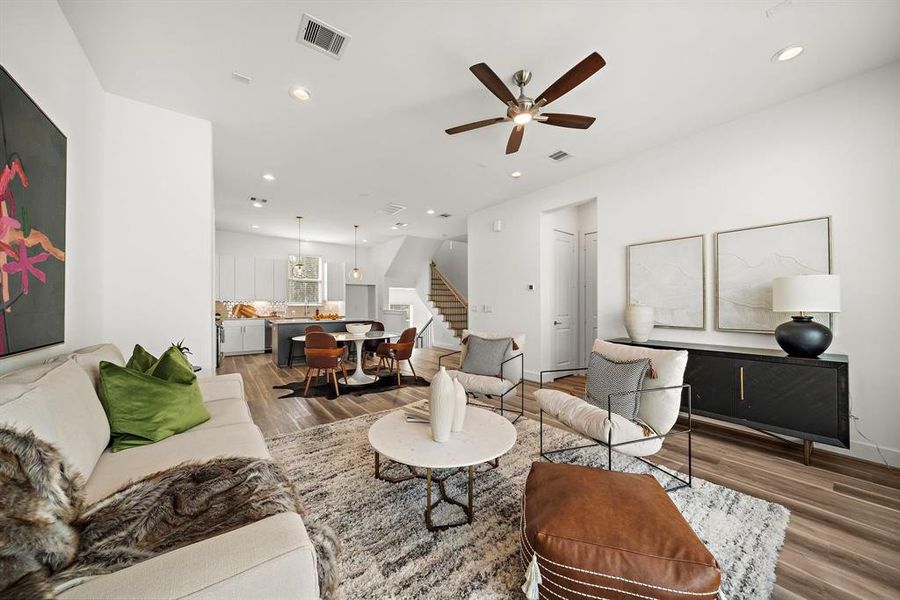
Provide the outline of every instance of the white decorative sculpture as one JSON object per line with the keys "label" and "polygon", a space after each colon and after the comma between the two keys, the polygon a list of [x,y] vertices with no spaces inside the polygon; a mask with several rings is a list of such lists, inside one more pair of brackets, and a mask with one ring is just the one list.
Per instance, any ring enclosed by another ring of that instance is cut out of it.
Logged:
{"label": "white decorative sculpture", "polygon": [[624,320],[626,329],[632,341],[639,342],[647,342],[654,327],[654,312],[652,307],[638,304],[631,304],[626,308]]}
{"label": "white decorative sculpture", "polygon": [[460,432],[463,428],[466,414],[467,402],[467,395],[464,387],[457,379],[453,379],[455,393],[454,406],[454,414],[451,428],[452,432]]}
{"label": "white decorative sculpture", "polygon": [[430,386],[430,398],[429,407],[432,438],[437,442],[445,442],[449,440],[454,418],[456,395],[455,382],[447,373],[445,368],[441,367],[433,379]]}

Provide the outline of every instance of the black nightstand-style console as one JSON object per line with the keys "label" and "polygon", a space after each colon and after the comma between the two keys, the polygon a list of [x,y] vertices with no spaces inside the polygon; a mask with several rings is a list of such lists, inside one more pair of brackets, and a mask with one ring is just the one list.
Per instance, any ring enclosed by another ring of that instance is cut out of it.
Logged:
{"label": "black nightstand-style console", "polygon": [[801,438],[804,443],[804,463],[809,464],[814,442],[849,448],[849,418],[848,359],[846,355],[825,354],[816,359],[790,357],[776,350],[657,341],[633,342],[627,338],[616,338],[609,342],[663,349],[688,350],[689,356],[684,380],[693,388],[693,414],[730,422],[767,432]]}

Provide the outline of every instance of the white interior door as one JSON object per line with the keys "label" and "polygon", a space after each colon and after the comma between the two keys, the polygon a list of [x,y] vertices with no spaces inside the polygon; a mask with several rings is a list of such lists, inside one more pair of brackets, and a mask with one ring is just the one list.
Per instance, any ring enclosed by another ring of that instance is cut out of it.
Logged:
{"label": "white interior door", "polygon": [[594,341],[598,335],[598,308],[597,265],[597,232],[584,233],[583,246],[583,291],[584,321],[582,331],[584,332],[582,365],[587,365]]}
{"label": "white interior door", "polygon": [[554,369],[574,368],[578,366],[577,305],[577,268],[576,235],[563,231],[553,230],[553,276],[554,288],[553,295],[552,348]]}
{"label": "white interior door", "polygon": [[369,290],[374,286],[364,285],[352,284],[346,286],[346,316],[351,318],[364,319],[368,319],[373,317],[373,313],[370,309],[369,296]]}

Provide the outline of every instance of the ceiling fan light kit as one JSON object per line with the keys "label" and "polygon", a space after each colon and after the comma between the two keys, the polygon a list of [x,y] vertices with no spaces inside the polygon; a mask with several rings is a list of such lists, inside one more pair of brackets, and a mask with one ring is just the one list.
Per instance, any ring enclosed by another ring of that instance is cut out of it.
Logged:
{"label": "ceiling fan light kit", "polygon": [[507,106],[506,116],[487,119],[447,129],[445,133],[452,135],[503,122],[513,122],[514,126],[506,147],[506,154],[516,153],[521,145],[524,133],[525,125],[533,121],[554,126],[581,129],[588,129],[595,122],[595,117],[560,113],[541,113],[542,108],[575,88],[605,66],[605,61],[598,53],[593,52],[561,77],[535,99],[525,95],[524,88],[532,80],[532,73],[527,70],[520,70],[513,74],[513,82],[519,89],[519,97],[515,97],[511,91],[485,62],[474,65],[469,69],[484,86]]}

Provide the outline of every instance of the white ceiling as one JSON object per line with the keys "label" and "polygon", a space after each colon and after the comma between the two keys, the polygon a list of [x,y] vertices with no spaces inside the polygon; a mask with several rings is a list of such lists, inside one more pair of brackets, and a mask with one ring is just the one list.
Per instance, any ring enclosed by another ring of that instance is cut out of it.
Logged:
{"label": "white ceiling", "polygon": [[[384,2],[60,0],[63,9],[105,88],[111,92],[213,121],[217,228],[294,238],[296,214],[304,214],[304,239],[351,243],[354,223],[370,244],[401,233],[438,238],[464,234],[466,213],[583,173],[602,164],[799,95],[900,58],[900,2],[549,2]],[[468,72],[468,66],[484,60],[506,81],[520,67],[534,71],[527,92],[534,96],[594,49],[609,63],[599,73],[551,106],[552,111],[597,116],[593,128],[583,131],[529,124],[519,154],[504,156],[510,125],[504,124],[452,136],[443,133],[447,127],[503,114],[503,105]],[[295,42],[304,11],[353,36],[340,62]],[[797,43],[807,51],[793,62],[775,64],[769,60],[776,50]],[[393,219],[376,212],[387,201],[410,207]],[[297,83],[310,89],[313,99],[301,104],[288,95]],[[546,156],[561,148],[575,157],[557,164]],[[246,199],[252,195],[268,198],[268,207],[254,210]],[[454,214],[450,220],[425,215],[426,208]],[[233,70],[253,77],[249,85],[232,80]],[[391,231],[390,224],[398,220],[410,223],[406,230]],[[267,184],[260,175],[272,171],[278,180]],[[508,175],[516,169],[525,173],[518,181]]]}

